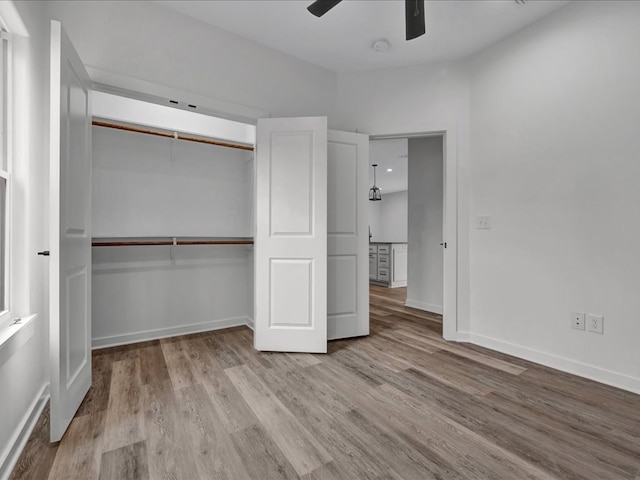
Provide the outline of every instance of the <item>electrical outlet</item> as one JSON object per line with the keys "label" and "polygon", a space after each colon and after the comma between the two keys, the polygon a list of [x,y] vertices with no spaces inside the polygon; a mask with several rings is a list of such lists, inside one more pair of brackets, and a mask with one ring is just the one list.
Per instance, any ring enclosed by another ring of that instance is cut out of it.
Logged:
{"label": "electrical outlet", "polygon": [[478,216],[476,222],[476,228],[479,229],[491,229],[491,217],[489,216],[484,215],[482,216]]}
{"label": "electrical outlet", "polygon": [[604,320],[603,316],[598,315],[588,314],[586,318],[587,326],[588,331],[596,333],[603,334],[604,326]]}
{"label": "electrical outlet", "polygon": [[572,312],[571,315],[571,328],[579,330],[585,330],[585,313]]}

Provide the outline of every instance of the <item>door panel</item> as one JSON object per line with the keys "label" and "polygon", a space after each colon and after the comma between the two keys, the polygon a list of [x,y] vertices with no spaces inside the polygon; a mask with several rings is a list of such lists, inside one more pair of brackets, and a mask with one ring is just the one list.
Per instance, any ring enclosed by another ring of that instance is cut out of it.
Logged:
{"label": "door panel", "polygon": [[257,350],[325,353],[327,344],[327,117],[260,119],[257,126],[256,171],[256,221],[254,265],[255,269],[255,324],[254,345]]}
{"label": "door panel", "polygon": [[337,339],[369,334],[369,297],[368,206],[368,179],[369,139],[367,135],[333,131],[329,131],[328,154],[328,210],[327,214],[328,246],[328,316],[327,321],[328,339]]}
{"label": "door panel", "polygon": [[50,135],[50,317],[51,395],[51,442],[61,439],[91,384],[91,198],[90,81],[83,65],[59,22],[53,21],[51,25]]}

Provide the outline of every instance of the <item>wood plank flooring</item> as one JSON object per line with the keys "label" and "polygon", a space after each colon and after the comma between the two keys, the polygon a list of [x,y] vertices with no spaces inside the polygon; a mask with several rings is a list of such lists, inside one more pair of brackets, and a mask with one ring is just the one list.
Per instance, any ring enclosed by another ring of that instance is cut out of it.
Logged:
{"label": "wood plank flooring", "polygon": [[277,479],[327,480],[338,479],[527,479],[640,480],[640,396],[470,345],[448,343],[441,339],[441,317],[403,306],[407,290],[371,286],[371,336],[331,342],[327,355],[260,353],[252,349],[252,331],[242,327],[95,351],[93,355],[93,386],[61,442],[48,444],[48,410],[42,415],[10,479],[118,480]]}

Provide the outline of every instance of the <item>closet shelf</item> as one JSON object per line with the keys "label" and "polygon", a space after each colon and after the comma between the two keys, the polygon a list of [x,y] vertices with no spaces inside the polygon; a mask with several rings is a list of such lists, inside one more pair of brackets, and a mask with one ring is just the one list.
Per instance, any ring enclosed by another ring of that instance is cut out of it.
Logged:
{"label": "closet shelf", "polygon": [[252,237],[126,237],[128,238],[121,237],[117,238],[92,238],[92,247],[108,247],[131,246],[162,246],[185,245],[253,245],[254,241]]}
{"label": "closet shelf", "polygon": [[177,133],[171,133],[136,127],[125,125],[109,123],[97,120],[93,120],[91,125],[102,127],[115,129],[138,133],[182,140],[193,142],[232,148],[249,151],[253,151],[254,147],[253,146],[234,143],[211,139],[196,137],[186,135]]}

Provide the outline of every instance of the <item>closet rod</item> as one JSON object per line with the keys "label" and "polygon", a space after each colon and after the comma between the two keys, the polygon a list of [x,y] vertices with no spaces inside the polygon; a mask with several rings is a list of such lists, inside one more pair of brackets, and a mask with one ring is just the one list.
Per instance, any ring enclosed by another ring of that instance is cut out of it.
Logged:
{"label": "closet rod", "polygon": [[162,246],[185,245],[250,245],[254,244],[254,240],[240,239],[235,240],[230,239],[228,240],[177,240],[175,243],[171,240],[156,240],[122,241],[96,241],[92,242],[92,247],[135,246]]}
{"label": "closet rod", "polygon": [[253,146],[224,142],[216,140],[206,139],[179,134],[176,136],[172,133],[158,131],[123,125],[109,123],[96,120],[92,120],[92,124],[95,126],[110,128],[158,136],[169,138],[175,138],[188,141],[232,148],[250,151],[254,150]]}

